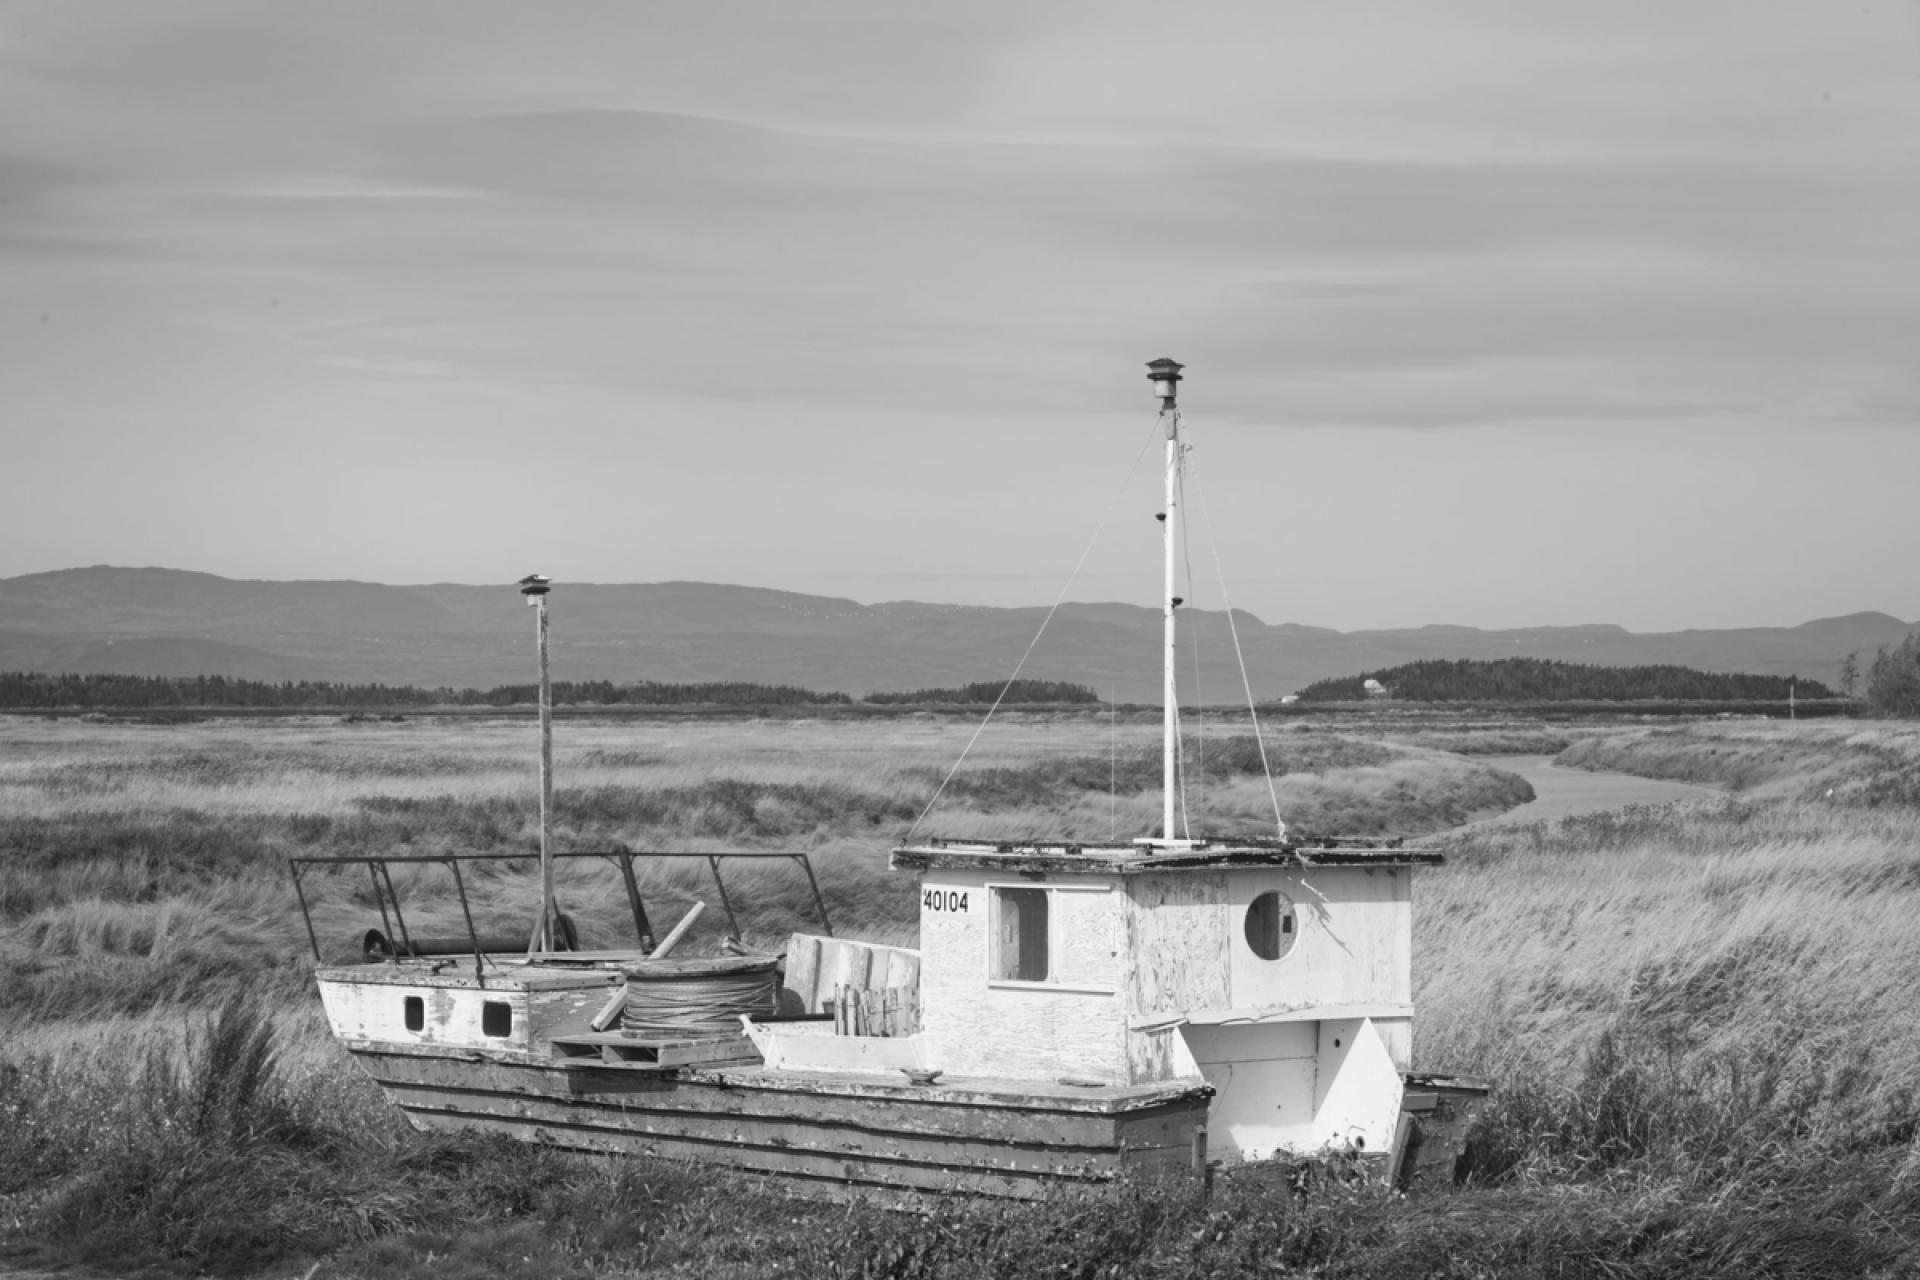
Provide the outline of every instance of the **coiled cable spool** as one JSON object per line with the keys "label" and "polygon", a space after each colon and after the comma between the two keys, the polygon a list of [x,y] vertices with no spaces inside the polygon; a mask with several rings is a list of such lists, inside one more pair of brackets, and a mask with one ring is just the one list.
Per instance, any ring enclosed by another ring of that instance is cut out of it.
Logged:
{"label": "coiled cable spool", "polygon": [[758,957],[723,957],[708,959],[641,961],[622,964],[627,996],[621,1016],[622,1032],[648,1037],[739,1033],[741,1015],[767,1014],[776,1011],[778,990],[777,959]]}

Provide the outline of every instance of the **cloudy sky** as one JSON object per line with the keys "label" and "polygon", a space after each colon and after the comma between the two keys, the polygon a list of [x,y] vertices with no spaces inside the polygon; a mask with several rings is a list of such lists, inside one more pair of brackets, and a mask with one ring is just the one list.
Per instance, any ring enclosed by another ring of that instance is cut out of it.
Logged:
{"label": "cloudy sky", "polygon": [[1190,365],[1182,401],[1194,440],[1194,598],[1330,627],[1616,622],[1638,630],[1777,624],[1870,608],[1920,618],[1920,2],[1782,2],[1230,3],[595,3],[0,0],[0,422],[6,445],[0,576],[98,563],[192,568],[234,577],[494,582],[537,569],[567,581],[712,580],[853,597],[1044,605],[1105,523],[1071,597],[1156,601],[1156,467],[1139,459],[1156,425],[1142,362],[1168,354]]}

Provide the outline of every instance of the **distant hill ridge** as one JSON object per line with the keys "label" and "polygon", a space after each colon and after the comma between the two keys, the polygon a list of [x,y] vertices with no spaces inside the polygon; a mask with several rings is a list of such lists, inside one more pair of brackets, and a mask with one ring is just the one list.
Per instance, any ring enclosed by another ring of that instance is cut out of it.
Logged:
{"label": "distant hill ridge", "polygon": [[[240,679],[483,688],[526,682],[533,667],[531,618],[509,585],[390,585],[364,582],[238,580],[176,569],[97,566],[0,579],[0,670],[164,676],[222,675]],[[625,585],[567,584],[552,595],[555,679],[679,683],[735,681],[850,693],[956,687],[1010,675],[1046,613],[1045,606],[1002,608],[902,601],[874,604],[754,587],[670,582]],[[1234,616],[1256,697],[1267,701],[1321,680],[1430,660],[1529,657],[1604,666],[1673,665],[1711,671],[1806,677],[1834,685],[1845,654],[1900,643],[1916,626],[1882,613],[1859,613],[1795,626],[1636,634],[1607,624],[1489,631],[1454,625],[1348,632],[1292,623],[1269,624],[1240,610]],[[1108,602],[1063,605],[1021,675],[1088,685],[1102,698],[1158,703],[1160,613],[1150,607]],[[1239,701],[1240,688],[1224,612],[1188,608],[1182,619],[1203,665],[1200,688],[1183,660],[1180,697],[1218,703]]]}

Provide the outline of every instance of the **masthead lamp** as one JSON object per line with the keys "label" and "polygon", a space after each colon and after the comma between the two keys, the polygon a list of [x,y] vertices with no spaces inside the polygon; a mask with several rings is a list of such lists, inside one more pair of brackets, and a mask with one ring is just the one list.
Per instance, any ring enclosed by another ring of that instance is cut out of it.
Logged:
{"label": "masthead lamp", "polygon": [[528,603],[532,604],[536,598],[548,594],[550,590],[551,580],[548,576],[539,574],[530,574],[518,581],[522,595],[529,598]]}
{"label": "masthead lamp", "polygon": [[1173,359],[1164,357],[1147,363],[1149,380],[1154,384],[1154,394],[1161,398],[1163,411],[1174,408],[1177,395],[1177,384],[1182,380],[1181,371],[1185,366]]}

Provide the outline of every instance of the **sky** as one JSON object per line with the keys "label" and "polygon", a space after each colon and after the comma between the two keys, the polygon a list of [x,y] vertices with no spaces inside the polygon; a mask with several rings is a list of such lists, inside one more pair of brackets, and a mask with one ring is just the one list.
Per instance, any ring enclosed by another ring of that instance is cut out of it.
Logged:
{"label": "sky", "polygon": [[566,582],[718,581],[853,598],[1042,606],[1056,599],[1159,601],[1157,417],[1144,362],[1179,358],[1192,467],[1186,514],[1193,604],[1336,628],[1616,623],[1638,631],[1787,624],[1867,609],[1920,619],[1920,1],[1155,3],[649,2],[0,0],[0,577],[95,564],[160,565],[242,578],[505,583],[533,570]]}

